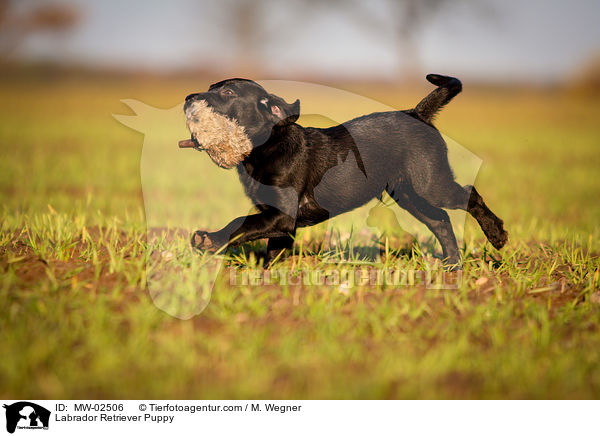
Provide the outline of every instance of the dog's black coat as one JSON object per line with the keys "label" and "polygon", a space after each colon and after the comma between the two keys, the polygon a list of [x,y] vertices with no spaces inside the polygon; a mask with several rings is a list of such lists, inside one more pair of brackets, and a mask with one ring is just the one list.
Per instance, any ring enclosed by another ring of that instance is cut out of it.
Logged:
{"label": "dog's black coat", "polygon": [[272,257],[285,248],[291,248],[296,228],[313,225],[360,206],[387,191],[398,204],[429,227],[440,242],[446,264],[457,265],[460,260],[457,244],[448,215],[442,208],[467,210],[479,223],[489,241],[498,249],[508,240],[502,221],[488,209],[478,192],[471,186],[462,187],[456,183],[448,162],[446,144],[431,122],[435,113],[461,91],[461,82],[454,78],[430,74],[427,80],[439,86],[412,110],[374,113],[326,129],[303,127],[295,123],[300,111],[299,101],[289,104],[279,97],[268,93],[257,83],[244,79],[230,79],[212,85],[206,93],[191,94],[186,99],[185,109],[195,100],[205,100],[214,110],[235,120],[244,127],[253,144],[253,152],[236,168],[247,193],[261,213],[238,218],[217,232],[196,231],[192,238],[192,246],[201,249],[216,248],[226,244],[237,244],[268,237],[268,256]]}

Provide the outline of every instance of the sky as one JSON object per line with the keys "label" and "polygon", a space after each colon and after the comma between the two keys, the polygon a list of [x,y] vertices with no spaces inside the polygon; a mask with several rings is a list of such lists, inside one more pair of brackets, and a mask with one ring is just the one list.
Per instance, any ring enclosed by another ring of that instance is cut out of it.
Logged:
{"label": "sky", "polygon": [[[390,0],[374,0],[362,3],[363,11],[358,13],[343,0],[303,2],[299,0],[284,2],[262,0],[259,24],[262,43],[256,57],[260,65],[273,76],[291,77],[295,74],[305,74],[355,78],[374,77],[392,79],[403,72],[407,62],[416,65],[419,70],[494,81],[519,80],[538,82],[555,81],[567,77],[600,52],[600,0],[557,1],[553,0],[473,0],[451,1],[436,12],[429,14],[414,35],[416,59],[406,53],[394,29],[395,21],[389,7]],[[20,51],[25,58],[65,61],[94,66],[117,68],[141,68],[165,71],[196,67],[224,71],[234,69],[239,53],[231,18],[235,0],[207,1],[177,0],[167,1],[143,0],[62,0],[78,7],[82,19],[72,31],[61,36],[38,35],[28,39]]]}

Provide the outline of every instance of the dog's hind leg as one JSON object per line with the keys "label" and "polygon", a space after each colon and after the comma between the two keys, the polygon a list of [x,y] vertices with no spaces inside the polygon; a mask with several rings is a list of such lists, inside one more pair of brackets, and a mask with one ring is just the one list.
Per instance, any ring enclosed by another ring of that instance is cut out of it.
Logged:
{"label": "dog's hind leg", "polygon": [[467,210],[478,222],[487,238],[494,247],[498,249],[502,248],[508,240],[508,233],[504,230],[503,221],[498,217],[488,208],[483,199],[477,191],[474,186],[468,185],[463,188],[463,189],[470,192]]}
{"label": "dog's hind leg", "polygon": [[420,197],[409,186],[397,186],[385,189],[399,206],[406,210],[428,227],[438,240],[441,246],[445,264],[459,269],[460,258],[457,243],[448,214],[442,209],[431,205],[427,201]]}
{"label": "dog's hind leg", "polygon": [[488,208],[483,199],[477,191],[474,186],[469,185],[461,186],[457,183],[453,182],[439,186],[428,195],[423,195],[430,203],[438,207],[450,209],[460,209],[465,210],[476,219],[485,235],[492,245],[498,249],[502,248],[508,240],[508,234],[504,229],[502,220],[498,217]]}

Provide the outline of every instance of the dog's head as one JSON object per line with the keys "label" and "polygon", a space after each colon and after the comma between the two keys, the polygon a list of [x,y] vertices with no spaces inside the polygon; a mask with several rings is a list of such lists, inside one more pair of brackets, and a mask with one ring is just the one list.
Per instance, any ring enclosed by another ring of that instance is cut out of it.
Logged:
{"label": "dog's head", "polygon": [[298,100],[291,104],[286,103],[284,99],[268,92],[256,82],[250,80],[237,78],[221,81],[210,86],[208,92],[190,94],[186,98],[184,110],[188,119],[193,115],[196,102],[204,101],[216,113],[225,116],[243,127],[254,146],[262,145],[270,136],[274,127],[293,123],[298,119],[300,112],[300,101]]}

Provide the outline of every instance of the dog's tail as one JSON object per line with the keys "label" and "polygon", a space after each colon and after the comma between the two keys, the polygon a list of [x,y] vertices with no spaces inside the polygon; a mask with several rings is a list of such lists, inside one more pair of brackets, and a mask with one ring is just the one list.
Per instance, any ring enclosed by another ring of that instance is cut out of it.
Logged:
{"label": "dog's tail", "polygon": [[414,110],[418,117],[427,123],[431,123],[438,111],[444,107],[451,99],[461,92],[462,88],[462,83],[457,78],[435,74],[427,74],[426,79],[431,83],[438,86],[418,104]]}

